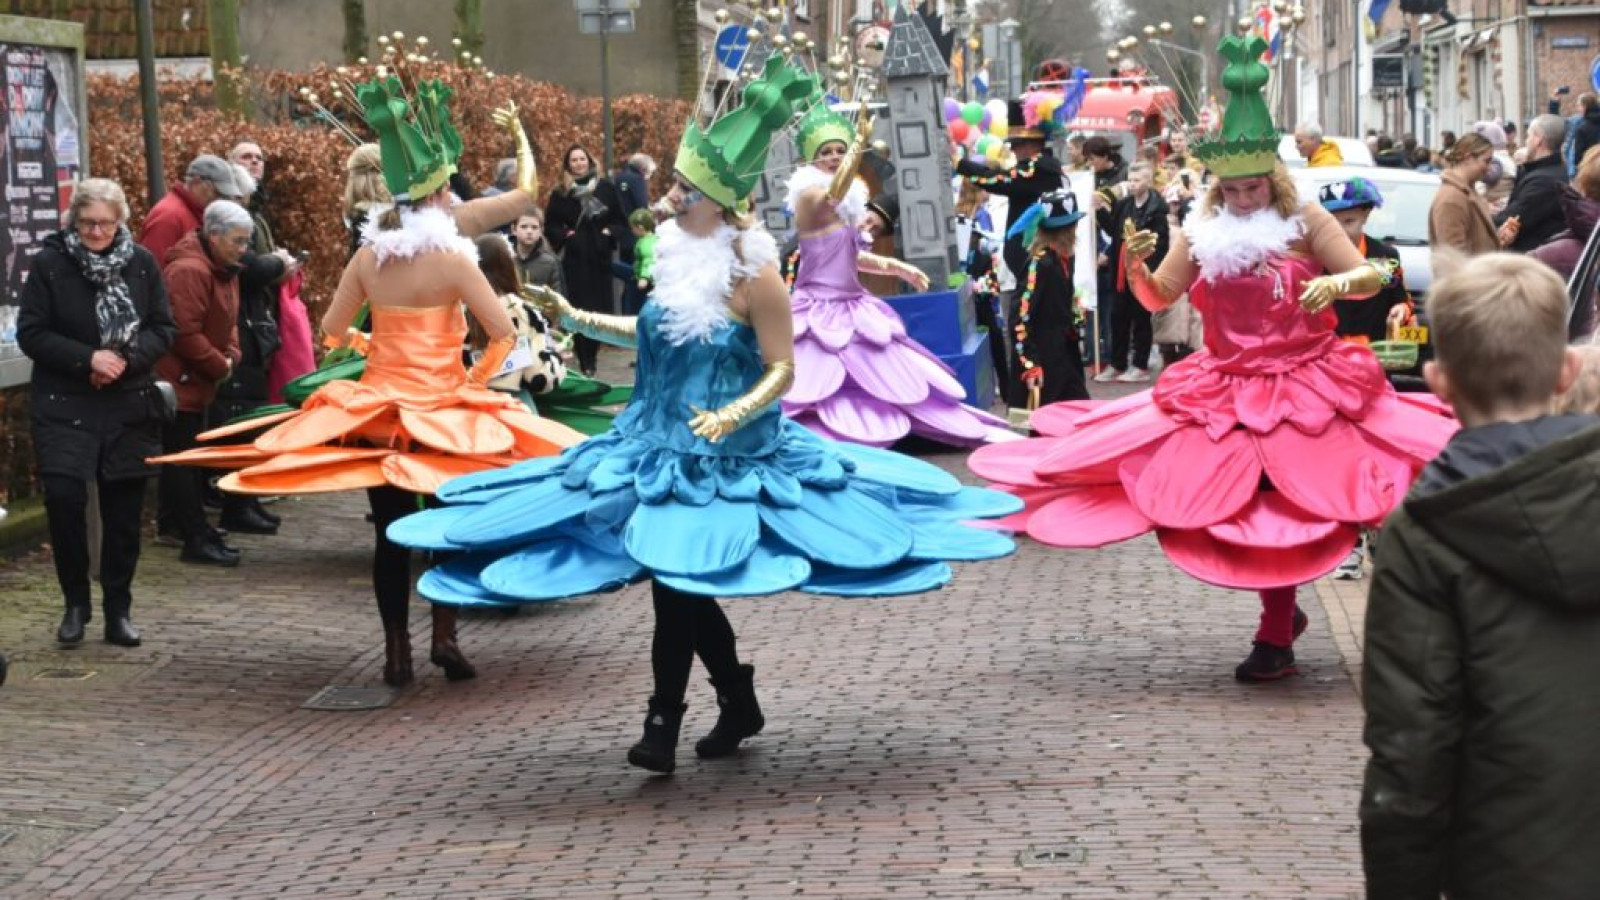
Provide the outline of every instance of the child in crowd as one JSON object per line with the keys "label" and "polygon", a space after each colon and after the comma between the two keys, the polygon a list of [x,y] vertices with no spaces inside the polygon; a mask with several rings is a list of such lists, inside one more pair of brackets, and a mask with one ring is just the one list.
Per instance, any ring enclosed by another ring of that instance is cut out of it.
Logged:
{"label": "child in crowd", "polygon": [[524,284],[549,287],[564,294],[565,288],[560,259],[553,250],[545,237],[543,213],[537,206],[531,206],[515,222],[513,230],[516,265],[520,279]]}
{"label": "child in crowd", "polygon": [[[480,268],[505,307],[517,334],[517,343],[505,361],[502,373],[488,382],[490,388],[519,396],[530,410],[534,409],[532,397],[556,390],[567,373],[557,350],[550,342],[548,324],[539,310],[522,298],[519,292],[518,271],[511,246],[501,234],[491,233],[475,238]],[[474,363],[487,343],[487,336],[480,324],[468,314],[468,351]]]}
{"label": "child in crowd", "polygon": [[1406,288],[1398,250],[1391,245],[1365,234],[1364,229],[1374,209],[1383,207],[1383,199],[1376,185],[1366,179],[1359,177],[1323,185],[1319,192],[1319,203],[1332,214],[1350,240],[1364,256],[1390,272],[1392,280],[1374,296],[1359,300],[1338,299],[1333,306],[1338,317],[1336,333],[1345,339],[1364,344],[1386,340],[1391,326],[1402,324],[1411,317],[1411,306]]}
{"label": "child in crowd", "polygon": [[634,252],[634,277],[641,296],[647,296],[653,289],[653,271],[657,238],[655,231],[655,217],[648,209],[639,209],[630,214],[628,221],[636,242]]}
{"label": "child in crowd", "polygon": [[1473,258],[1433,285],[1427,304],[1437,357],[1424,368],[1429,388],[1452,406],[1463,427],[1428,467],[1382,529],[1366,619],[1363,676],[1368,763],[1360,808],[1367,897],[1377,900],[1600,897],[1600,867],[1593,856],[1600,830],[1600,697],[1600,557],[1592,547],[1600,525],[1600,417],[1551,413],[1552,402],[1579,378],[1580,356],[1566,347],[1567,307],[1564,285],[1546,266],[1521,256],[1493,253]]}

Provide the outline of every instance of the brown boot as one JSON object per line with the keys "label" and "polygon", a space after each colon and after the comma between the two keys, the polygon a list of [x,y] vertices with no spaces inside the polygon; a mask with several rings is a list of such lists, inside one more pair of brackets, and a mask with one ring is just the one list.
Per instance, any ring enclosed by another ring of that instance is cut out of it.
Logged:
{"label": "brown boot", "polygon": [[456,631],[457,611],[453,606],[431,605],[433,629],[430,662],[444,670],[447,679],[451,681],[469,680],[476,677],[476,670],[466,659],[456,643]]}
{"label": "brown boot", "polygon": [[385,659],[383,679],[386,684],[395,687],[402,687],[409,684],[414,680],[409,632],[408,627],[402,623],[397,625],[386,623],[384,627],[385,633]]}

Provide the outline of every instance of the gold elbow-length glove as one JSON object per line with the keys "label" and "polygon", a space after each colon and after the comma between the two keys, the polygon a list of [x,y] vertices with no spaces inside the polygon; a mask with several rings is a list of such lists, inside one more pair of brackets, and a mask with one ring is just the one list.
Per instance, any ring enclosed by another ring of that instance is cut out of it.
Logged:
{"label": "gold elbow-length glove", "polygon": [[514,141],[516,165],[515,188],[531,198],[536,196],[538,188],[537,166],[531,146],[519,116],[516,104],[513,100],[505,107],[496,110],[493,114],[493,119],[497,125],[507,130]]}
{"label": "gold elbow-length glove", "polygon": [[712,443],[718,442],[741,427],[752,416],[776,402],[787,392],[794,379],[794,364],[791,359],[766,364],[762,375],[744,394],[720,409],[709,411],[692,407],[694,414],[688,424],[694,434]]}
{"label": "gold elbow-length glove", "polygon": [[552,322],[563,328],[609,344],[630,348],[637,346],[636,321],[635,317],[601,314],[575,308],[563,295],[543,285],[525,285],[520,289],[521,296],[533,303]]}
{"label": "gold elbow-length glove", "polygon": [[1136,229],[1131,219],[1124,221],[1122,252],[1124,270],[1132,293],[1141,306],[1150,311],[1158,311],[1170,305],[1175,300],[1164,293],[1154,279],[1145,261],[1154,251],[1158,243],[1158,237],[1153,232]]}
{"label": "gold elbow-length glove", "polygon": [[1367,263],[1346,272],[1316,277],[1304,283],[1299,301],[1303,309],[1311,313],[1322,312],[1337,299],[1366,297],[1375,293],[1385,285],[1389,278],[1387,274],[1371,263]]}

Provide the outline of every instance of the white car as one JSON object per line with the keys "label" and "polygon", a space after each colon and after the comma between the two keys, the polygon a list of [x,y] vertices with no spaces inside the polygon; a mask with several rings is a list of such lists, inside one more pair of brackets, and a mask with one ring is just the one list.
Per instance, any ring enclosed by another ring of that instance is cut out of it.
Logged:
{"label": "white car", "polygon": [[[1364,141],[1356,138],[1329,136],[1324,139],[1331,141],[1339,148],[1345,166],[1375,166],[1375,161],[1370,150]],[[1302,168],[1306,166],[1307,160],[1298,153],[1292,134],[1284,134],[1280,141],[1278,155],[1288,168]]]}
{"label": "white car", "polygon": [[1366,234],[1395,246],[1400,253],[1406,289],[1419,301],[1431,285],[1431,266],[1428,233],[1429,212],[1441,182],[1439,175],[1405,169],[1359,166],[1295,168],[1290,173],[1305,200],[1315,201],[1321,185],[1361,177],[1376,186],[1384,202],[1382,207],[1374,209],[1365,228]]}

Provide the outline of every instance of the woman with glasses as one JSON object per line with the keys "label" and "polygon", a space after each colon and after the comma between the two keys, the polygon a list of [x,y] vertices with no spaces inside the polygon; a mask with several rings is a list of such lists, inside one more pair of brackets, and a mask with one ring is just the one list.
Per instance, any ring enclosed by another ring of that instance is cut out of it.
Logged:
{"label": "woman with glasses", "polygon": [[57,636],[64,645],[81,642],[91,613],[89,542],[86,515],[89,485],[97,487],[103,537],[100,564],[106,641],[123,646],[138,646],[141,636],[130,621],[131,586],[139,554],[140,511],[150,466],[144,460],[159,450],[161,409],[152,372],[174,339],[175,330],[160,269],[149,251],[134,243],[126,224],[129,212],[123,191],[113,180],[93,178],[79,184],[67,211],[65,229],[48,236],[32,261],[21,299],[17,341],[34,366],[31,387],[32,434],[58,577],[66,608]]}

